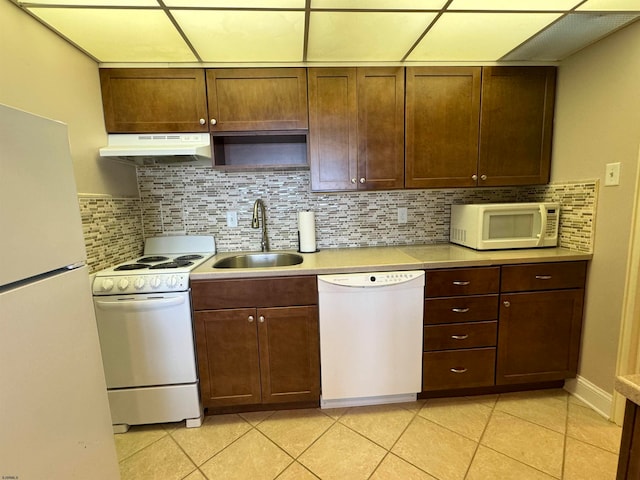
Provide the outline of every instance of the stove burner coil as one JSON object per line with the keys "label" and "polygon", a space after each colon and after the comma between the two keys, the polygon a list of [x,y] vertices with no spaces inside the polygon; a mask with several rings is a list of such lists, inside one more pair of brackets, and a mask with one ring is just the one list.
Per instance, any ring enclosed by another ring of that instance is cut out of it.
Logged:
{"label": "stove burner coil", "polygon": [[138,260],[138,262],[142,263],[149,262],[151,263],[156,262],[160,262],[169,260],[169,257],[161,256],[147,256],[149,257],[144,257]]}
{"label": "stove burner coil", "polygon": [[139,270],[147,268],[151,267],[150,266],[150,265],[142,263],[134,263],[130,264],[126,264],[119,266],[114,269],[115,271],[134,270]]}
{"label": "stove burner coil", "polygon": [[186,261],[202,259],[203,257],[202,255],[192,254],[190,255],[186,255],[180,256],[174,259],[174,261],[180,262],[181,261]]}
{"label": "stove burner coil", "polygon": [[149,267],[151,269],[170,269],[174,268],[185,267],[193,265],[193,262],[183,261],[172,261],[154,265]]}

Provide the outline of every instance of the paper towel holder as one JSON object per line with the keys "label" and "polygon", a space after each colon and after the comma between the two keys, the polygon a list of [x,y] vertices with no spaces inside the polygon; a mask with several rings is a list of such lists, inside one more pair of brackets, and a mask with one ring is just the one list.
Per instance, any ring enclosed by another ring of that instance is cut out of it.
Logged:
{"label": "paper towel holder", "polygon": [[320,251],[317,247],[316,250],[312,251],[305,251],[303,252],[300,248],[300,231],[297,232],[298,240],[298,247],[297,252],[300,253],[316,253]]}

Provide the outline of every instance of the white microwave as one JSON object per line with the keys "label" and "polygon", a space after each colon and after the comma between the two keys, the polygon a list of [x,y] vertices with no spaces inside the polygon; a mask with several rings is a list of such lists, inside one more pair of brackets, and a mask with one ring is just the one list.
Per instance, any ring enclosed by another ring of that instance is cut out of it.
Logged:
{"label": "white microwave", "polygon": [[479,250],[556,247],[558,243],[558,228],[560,207],[558,203],[502,203],[500,204],[477,204],[451,205],[451,216],[450,242]]}

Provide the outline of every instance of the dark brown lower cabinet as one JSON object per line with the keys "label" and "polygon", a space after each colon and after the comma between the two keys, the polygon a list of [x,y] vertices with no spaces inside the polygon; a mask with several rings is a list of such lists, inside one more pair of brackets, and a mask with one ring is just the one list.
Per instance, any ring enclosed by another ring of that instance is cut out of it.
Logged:
{"label": "dark brown lower cabinet", "polygon": [[208,407],[219,407],[268,403],[281,403],[317,401],[319,397],[319,339],[317,306],[296,306],[292,307],[249,308],[195,311],[196,344],[203,406]]}
{"label": "dark brown lower cabinet", "polygon": [[583,306],[584,291],[580,289],[502,294],[500,307],[496,377],[496,385],[552,381],[575,377],[578,363]]}
{"label": "dark brown lower cabinet", "polygon": [[616,480],[634,480],[640,478],[640,407],[630,400],[626,400],[625,412]]}

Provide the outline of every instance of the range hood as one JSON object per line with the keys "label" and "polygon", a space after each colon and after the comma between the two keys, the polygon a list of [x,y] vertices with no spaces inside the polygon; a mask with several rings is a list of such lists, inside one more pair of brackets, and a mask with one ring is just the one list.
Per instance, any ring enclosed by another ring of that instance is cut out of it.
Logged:
{"label": "range hood", "polygon": [[211,164],[211,141],[208,133],[154,134],[108,134],[108,146],[100,148],[100,156],[109,158],[130,164],[139,165],[146,165],[189,162],[199,164]]}

